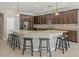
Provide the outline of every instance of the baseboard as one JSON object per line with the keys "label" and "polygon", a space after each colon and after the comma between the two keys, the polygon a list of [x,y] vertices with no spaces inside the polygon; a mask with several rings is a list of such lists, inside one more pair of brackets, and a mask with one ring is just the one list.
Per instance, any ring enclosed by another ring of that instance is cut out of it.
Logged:
{"label": "baseboard", "polygon": [[[52,48],[51,51],[54,51],[55,49],[56,48]],[[38,51],[38,49],[34,49],[34,51]],[[20,47],[23,49],[23,46]]]}
{"label": "baseboard", "polygon": [[[55,49],[56,48],[52,48],[51,51],[54,51]],[[34,49],[34,51],[38,51],[38,49]]]}

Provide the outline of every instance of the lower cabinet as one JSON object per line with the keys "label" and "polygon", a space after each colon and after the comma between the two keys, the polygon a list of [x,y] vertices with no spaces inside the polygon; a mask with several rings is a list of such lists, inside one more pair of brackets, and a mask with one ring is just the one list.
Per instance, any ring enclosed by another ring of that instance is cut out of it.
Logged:
{"label": "lower cabinet", "polygon": [[70,41],[78,43],[77,42],[77,31],[73,30],[69,30],[68,32],[69,38]]}

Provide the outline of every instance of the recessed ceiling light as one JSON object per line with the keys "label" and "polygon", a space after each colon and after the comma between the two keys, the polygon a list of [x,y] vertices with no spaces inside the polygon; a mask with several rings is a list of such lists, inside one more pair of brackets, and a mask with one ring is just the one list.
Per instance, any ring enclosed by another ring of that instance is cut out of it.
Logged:
{"label": "recessed ceiling light", "polygon": [[61,3],[64,4],[66,4],[66,2]]}
{"label": "recessed ceiling light", "polygon": [[47,9],[46,7],[45,10]]}
{"label": "recessed ceiling light", "polygon": [[15,6],[12,6],[12,8],[15,8]]}
{"label": "recessed ceiling light", "polygon": [[35,7],[39,7],[38,3],[36,6],[35,4]]}
{"label": "recessed ceiling light", "polygon": [[52,5],[48,5],[48,7],[52,7]]}

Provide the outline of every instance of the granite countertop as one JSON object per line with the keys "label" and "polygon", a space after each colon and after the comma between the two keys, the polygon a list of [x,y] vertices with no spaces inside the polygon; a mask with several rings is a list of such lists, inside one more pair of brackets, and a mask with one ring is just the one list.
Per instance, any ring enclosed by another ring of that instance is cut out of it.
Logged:
{"label": "granite countertop", "polygon": [[47,37],[47,38],[51,36],[54,36],[61,35],[65,32],[67,32],[67,31],[55,30],[50,30],[40,31],[36,31],[24,30],[15,30],[14,32],[18,33],[18,34],[23,36],[24,37]]}
{"label": "granite countertop", "polygon": [[60,33],[67,32],[67,31],[55,30],[48,30],[38,31],[26,30],[15,30],[14,32],[19,33],[23,34],[21,33],[26,34],[33,34],[31,33],[36,34],[40,34],[40,33],[44,34],[48,33],[46,34],[51,33],[49,34],[54,33]]}
{"label": "granite countertop", "polygon": [[65,30],[79,30],[79,28],[55,28],[53,29]]}

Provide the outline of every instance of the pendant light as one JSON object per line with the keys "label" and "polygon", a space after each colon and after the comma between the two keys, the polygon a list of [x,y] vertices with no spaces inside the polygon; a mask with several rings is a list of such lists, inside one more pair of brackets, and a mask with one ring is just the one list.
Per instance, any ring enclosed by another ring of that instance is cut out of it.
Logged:
{"label": "pendant light", "polygon": [[58,10],[58,6],[56,1],[56,10],[55,15],[59,15]]}
{"label": "pendant light", "polygon": [[19,16],[19,2],[17,2],[17,16]]}

